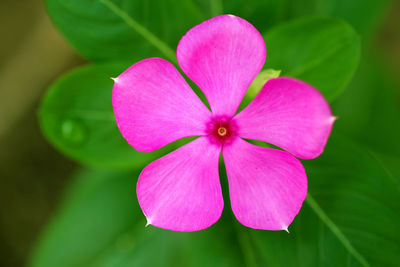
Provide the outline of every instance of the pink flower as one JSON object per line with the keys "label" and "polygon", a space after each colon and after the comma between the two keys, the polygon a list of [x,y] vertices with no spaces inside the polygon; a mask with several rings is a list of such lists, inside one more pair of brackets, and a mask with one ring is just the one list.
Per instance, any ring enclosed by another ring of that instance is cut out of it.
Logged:
{"label": "pink flower", "polygon": [[[133,65],[115,79],[112,100],[117,123],[124,138],[138,151],[147,152],[153,151],[181,138],[192,136],[200,136],[193,141],[146,166],[140,175],[137,185],[137,192],[139,203],[149,223],[157,227],[178,231],[196,231],[209,227],[220,218],[224,206],[219,177],[218,168],[221,151],[226,166],[231,204],[235,216],[245,226],[258,229],[275,230],[286,230],[298,213],[307,194],[307,179],[304,168],[298,159],[313,159],[321,154],[329,136],[334,120],[329,105],[318,90],[303,82],[292,78],[282,77],[269,80],[249,106],[235,116],[238,107],[248,87],[262,68],[266,58],[266,48],[263,38],[253,26],[241,18],[230,15],[221,15],[206,21],[189,30],[181,39],[177,48],[177,59],[184,73],[201,88],[211,106],[211,112],[200,100],[173,65],[160,58],[148,58]],[[264,141],[275,145],[287,151],[255,146],[242,138]]]}

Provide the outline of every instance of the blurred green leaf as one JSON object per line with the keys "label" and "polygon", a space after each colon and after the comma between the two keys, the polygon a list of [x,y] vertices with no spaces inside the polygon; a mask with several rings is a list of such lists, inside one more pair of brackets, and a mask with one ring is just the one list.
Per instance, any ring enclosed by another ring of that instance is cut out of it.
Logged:
{"label": "blurred green leaf", "polygon": [[355,32],[348,24],[340,20],[332,18],[319,18],[311,17],[307,18],[294,20],[278,26],[272,29],[264,35],[268,52],[265,68],[269,68],[282,70],[282,76],[290,76],[304,80],[320,90],[330,102],[341,93],[353,75],[358,64],[360,53],[360,43],[358,35]]}
{"label": "blurred green leaf", "polygon": [[247,20],[254,25],[257,30],[261,32],[264,32],[284,19],[287,7],[288,6],[287,1],[283,0],[220,0],[223,4],[223,10],[225,14],[233,14],[243,18]]}
{"label": "blurred green leaf", "polygon": [[[383,14],[388,8],[392,0],[382,0],[380,1],[372,0],[284,0],[221,0],[224,13],[233,14],[243,17],[252,23],[259,31],[263,32],[267,30],[281,22],[296,18],[308,16],[329,16],[343,19],[347,22],[359,33],[365,35],[372,34],[382,20]],[[198,0],[199,3],[207,3],[207,1]]]}
{"label": "blurred green leaf", "polygon": [[48,12],[54,23],[72,45],[84,56],[92,61],[117,60],[138,60],[146,57],[159,55],[161,49],[165,56],[169,56],[171,61],[175,56],[174,49],[170,49],[168,46],[175,48],[181,36],[191,27],[199,23],[204,19],[192,1],[182,0],[125,1],[121,0],[45,0]]}
{"label": "blurred green leaf", "polygon": [[85,171],[80,174],[70,189],[64,203],[43,235],[33,255],[30,266],[45,267],[81,267],[94,266],[98,267],[153,266],[191,266],[195,267],[212,266],[243,266],[240,253],[231,227],[220,224],[203,231],[191,233],[184,233],[161,230],[151,226],[145,228],[145,218],[140,210],[136,199],[135,188],[137,173],[121,172]]}
{"label": "blurred green leaf", "polygon": [[[101,254],[103,250],[117,245],[118,241],[123,242],[123,233],[136,223],[137,216],[140,216],[140,211],[135,204],[135,182],[137,174],[127,174],[116,177],[111,173],[96,171],[98,172],[82,172],[77,178],[74,184],[69,188],[67,197],[58,213],[42,238],[39,247],[34,256],[32,266],[91,266],[88,264]],[[117,238],[120,237],[121,241]]]}
{"label": "blurred green leaf", "polygon": [[204,16],[204,20],[218,15],[227,14],[231,14],[245,19],[255,26],[258,31],[263,32],[275,25],[279,22],[288,18],[286,17],[287,11],[287,0],[205,0],[190,0],[193,1]]}
{"label": "blurred green leaf", "polygon": [[384,166],[389,175],[393,176],[399,183],[400,181],[400,156],[395,156],[381,153],[374,151],[370,151],[371,155],[373,155],[376,159],[378,161]]}
{"label": "blurred green leaf", "polygon": [[373,266],[397,266],[400,261],[400,233],[397,229],[400,218],[400,184],[386,168],[367,148],[357,145],[348,139],[338,135],[332,138],[327,147],[325,154],[313,161],[306,162],[305,166],[308,172],[310,192],[321,207],[347,238],[358,252]]}
{"label": "blurred green leaf", "polygon": [[400,144],[399,140],[400,132],[400,88],[389,74],[391,70],[385,69],[380,61],[379,55],[375,58],[374,56],[366,54],[362,59],[360,67],[350,85],[348,90],[333,103],[332,108],[339,119],[336,123],[335,127],[358,142],[365,144],[375,151],[382,153],[400,157]]}
{"label": "blurred green leaf", "polygon": [[378,24],[382,21],[382,16],[384,12],[388,7],[392,0],[350,0],[287,0],[288,3],[286,12],[288,17],[294,17],[315,15],[322,16],[332,16],[345,20],[354,27],[357,32],[364,35],[372,33],[376,29]]}
{"label": "blurred green leaf", "polygon": [[112,108],[111,99],[113,83],[110,77],[116,77],[126,68],[126,64],[115,63],[82,67],[77,69],[66,75],[53,84],[44,98],[39,111],[40,124],[44,134],[53,145],[61,151],[72,158],[86,164],[104,167],[127,167],[142,166],[168,150],[168,148],[155,153],[140,153],[133,149],[123,138],[118,130]]}
{"label": "blurred green leaf", "polygon": [[400,234],[398,230],[398,224],[400,220],[400,183],[367,150],[339,135],[331,137],[324,153],[317,159],[304,162],[309,182],[309,195],[299,214],[289,229],[290,234],[278,232],[265,232],[249,230],[248,232],[255,245],[259,249],[261,261],[265,261],[271,266],[397,266],[400,262]]}
{"label": "blurred green leaf", "polygon": [[189,29],[204,20],[222,13],[236,15],[244,18],[251,22],[258,30],[262,32],[283,21],[298,17],[313,15],[333,16],[346,20],[362,34],[372,32],[377,26],[383,13],[391,1],[359,0],[352,1],[342,0],[309,0],[305,1],[291,0],[280,1],[276,0],[215,0],[207,1],[195,0],[191,1],[183,0],[174,1],[170,0],[133,1],[113,0],[74,0],[70,1],[54,0],[45,0],[48,12],[57,27],[75,48],[87,58],[95,61],[110,60],[138,60],[146,57],[160,55],[160,51],[170,59],[174,61],[174,49],[182,35]]}

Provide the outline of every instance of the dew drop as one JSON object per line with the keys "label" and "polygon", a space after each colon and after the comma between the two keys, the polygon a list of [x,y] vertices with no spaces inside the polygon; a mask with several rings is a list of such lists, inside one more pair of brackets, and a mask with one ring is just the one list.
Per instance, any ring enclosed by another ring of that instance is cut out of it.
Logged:
{"label": "dew drop", "polygon": [[86,128],[82,122],[78,120],[74,119],[67,119],[62,122],[61,127],[61,135],[64,140],[70,144],[75,145],[81,144],[86,138],[87,137],[87,133]]}

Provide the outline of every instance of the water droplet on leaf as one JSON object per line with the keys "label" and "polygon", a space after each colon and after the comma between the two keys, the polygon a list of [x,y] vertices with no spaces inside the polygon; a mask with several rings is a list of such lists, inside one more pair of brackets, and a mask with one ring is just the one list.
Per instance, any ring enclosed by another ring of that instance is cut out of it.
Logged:
{"label": "water droplet on leaf", "polygon": [[63,139],[70,144],[71,144],[75,145],[80,144],[85,140],[87,135],[87,131],[85,125],[81,122],[79,120],[73,119],[67,119],[62,122],[61,127],[61,134]]}

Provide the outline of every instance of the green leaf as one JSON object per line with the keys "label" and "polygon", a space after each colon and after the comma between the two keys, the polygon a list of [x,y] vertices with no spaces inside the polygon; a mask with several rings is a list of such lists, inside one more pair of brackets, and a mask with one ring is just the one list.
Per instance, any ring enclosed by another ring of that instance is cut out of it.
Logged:
{"label": "green leaf", "polygon": [[52,223],[40,240],[40,244],[33,257],[32,266],[90,266],[89,262],[106,248],[117,244],[119,240],[116,237],[120,236],[123,243],[123,233],[136,223],[136,218],[140,215],[140,211],[135,204],[135,181],[138,174],[122,174],[116,178],[113,172],[82,172],[76,178],[76,180],[69,189],[66,199],[61,207],[61,211],[56,214]]}
{"label": "green leaf", "polygon": [[309,182],[309,193],[301,211],[289,229],[290,233],[247,231],[260,253],[260,261],[266,261],[272,266],[398,266],[400,259],[400,234],[398,230],[398,223],[400,219],[400,190],[399,181],[393,178],[369,151],[355,144],[342,136],[332,136],[324,153],[315,160],[304,162]]}
{"label": "green leaf", "polygon": [[223,3],[223,9],[225,14],[233,14],[243,18],[249,21],[259,32],[264,32],[277,24],[287,18],[285,16],[286,10],[289,4],[284,0],[267,0],[269,1],[261,0],[221,0]]}
{"label": "green leaf", "polygon": [[136,61],[146,57],[160,55],[165,56],[174,62],[175,58],[175,51],[171,47],[175,48],[181,36],[191,27],[201,22],[203,18],[196,7],[191,1],[181,0],[126,1],[120,0],[45,0],[47,11],[56,26],[73,46],[84,56],[92,61],[117,60],[129,60]]}
{"label": "green leaf", "polygon": [[[280,23],[291,19],[308,16],[329,16],[342,19],[349,23],[358,33],[365,35],[371,35],[378,27],[382,20],[384,13],[388,8],[390,3],[395,2],[392,0],[383,0],[379,1],[373,0],[282,0],[211,0],[207,1],[201,0],[195,0],[200,9],[209,16],[213,16],[218,13],[233,14],[244,18],[250,22],[261,32],[263,32]],[[215,4],[218,6],[218,12],[213,12]]]}
{"label": "green leaf", "polygon": [[399,140],[400,132],[400,103],[398,87],[394,78],[390,76],[391,69],[383,68],[381,60],[381,55],[371,56],[370,54],[362,57],[360,67],[350,85],[348,90],[333,103],[332,107],[339,119],[335,124],[335,127],[358,142],[363,143],[375,151],[385,154],[400,156],[400,144]]}
{"label": "green leaf", "polygon": [[362,34],[370,34],[376,29],[378,24],[382,21],[382,16],[384,12],[388,7],[392,0],[381,0],[379,1],[373,0],[298,0],[289,0],[291,5],[287,5],[287,16],[294,17],[314,15],[325,16],[333,16],[345,20],[356,29],[356,31]]}
{"label": "green leaf", "polygon": [[333,136],[321,158],[305,163],[309,181],[309,194],[299,214],[289,229],[291,234],[281,231],[264,231],[248,229],[228,219],[232,217],[228,201],[221,221],[207,230],[194,233],[180,233],[157,229],[151,226],[145,228],[145,219],[138,206],[135,194],[135,187],[137,172],[107,172],[101,171],[83,172],[70,189],[66,199],[39,242],[32,259],[31,266],[78,266],[211,266],[252,266],[397,266],[400,261],[400,235],[397,230],[400,217],[400,191],[399,182],[365,149],[340,136]]}
{"label": "green leaf", "polygon": [[265,68],[269,68],[282,70],[282,76],[289,76],[301,79],[309,83],[321,91],[330,102],[341,93],[350,80],[354,73],[358,64],[360,53],[360,43],[358,35],[355,32],[348,24],[340,20],[332,18],[312,18],[297,19],[278,26],[272,29],[264,35],[268,53]]}
{"label": "green leaf", "polygon": [[253,81],[248,90],[246,93],[249,97],[254,98],[259,92],[262,88],[265,83],[270,79],[275,78],[280,76],[281,70],[267,69],[266,70],[262,70]]}
{"label": "green leaf", "polygon": [[386,170],[388,174],[389,175],[399,182],[400,182],[400,156],[395,156],[381,153],[371,150],[370,153],[377,159]]}
{"label": "green leaf", "polygon": [[287,8],[286,0],[231,0],[192,0],[205,16],[205,19],[219,15],[226,14],[232,14],[245,19],[253,25],[261,32],[265,31],[282,20],[286,18]]}
{"label": "green leaf", "polygon": [[269,69],[265,69],[260,72],[253,81],[247,91],[241,103],[239,108],[239,112],[251,102],[260,91],[266,82],[270,79],[275,78],[280,76],[281,71],[279,70]]}
{"label": "green leaf", "polygon": [[142,166],[169,150],[167,147],[164,151],[149,153],[140,153],[133,149],[123,138],[118,130],[112,108],[111,99],[113,83],[110,77],[117,77],[127,66],[127,64],[109,64],[88,66],[79,68],[64,76],[52,85],[42,102],[39,112],[40,125],[44,134],[53,145],[68,156],[85,164],[106,167],[127,167]]}
{"label": "green leaf", "polygon": [[72,185],[63,204],[42,236],[34,252],[30,266],[45,267],[81,267],[94,266],[99,267],[152,266],[191,266],[195,267],[212,266],[243,266],[240,252],[230,226],[217,225],[203,231],[191,233],[184,233],[161,230],[151,226],[145,227],[145,219],[137,203],[135,191],[137,172],[120,172],[86,171],[80,174]]}

